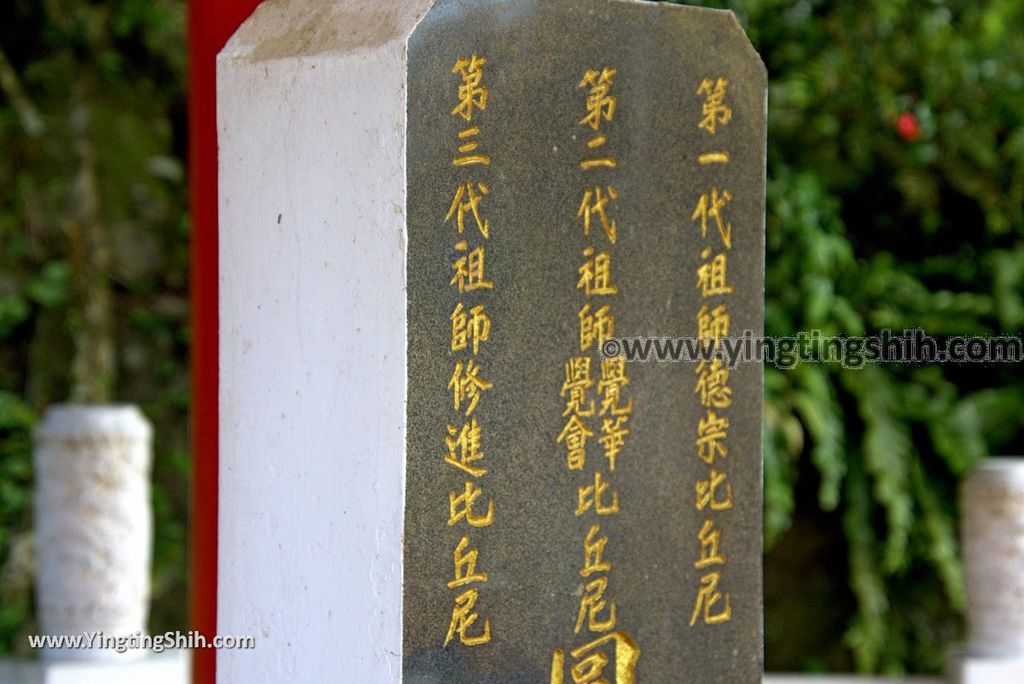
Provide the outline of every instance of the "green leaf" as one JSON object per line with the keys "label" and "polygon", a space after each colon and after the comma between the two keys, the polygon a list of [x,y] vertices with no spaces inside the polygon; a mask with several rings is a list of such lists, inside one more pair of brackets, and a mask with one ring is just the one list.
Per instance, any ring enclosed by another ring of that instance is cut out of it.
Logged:
{"label": "green leaf", "polygon": [[70,270],[68,264],[63,260],[54,260],[45,264],[40,272],[28,282],[27,291],[32,300],[45,307],[55,307],[64,303],[67,297],[70,278]]}

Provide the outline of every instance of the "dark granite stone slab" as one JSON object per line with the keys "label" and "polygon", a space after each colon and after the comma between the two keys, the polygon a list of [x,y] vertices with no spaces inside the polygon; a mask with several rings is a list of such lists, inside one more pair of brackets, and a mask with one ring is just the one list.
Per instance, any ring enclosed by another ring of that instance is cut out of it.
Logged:
{"label": "dark granite stone slab", "polygon": [[[440,0],[409,39],[408,104],[408,398],[403,677],[406,684],[591,682],[602,657],[608,682],[753,684],[760,681],[762,657],[761,366],[749,362],[729,372],[730,395],[700,392],[716,377],[688,363],[626,363],[627,385],[616,384],[596,345],[581,351],[581,310],[614,318],[616,336],[697,336],[699,312],[728,314],[730,335],[762,331],[766,75],[731,13],[621,0]],[[598,278],[579,288],[580,268],[600,254],[609,257],[615,294],[602,294]],[[697,274],[719,254],[726,255],[728,292],[702,291]],[[484,249],[484,285],[452,269],[479,248]],[[567,411],[566,364],[574,357],[585,400]],[[588,431],[583,464],[566,449],[574,416]],[[720,452],[698,445],[699,432],[714,433],[715,418],[729,420]],[[713,494],[720,511],[698,501],[697,484],[713,475],[724,478]],[[586,491],[579,516],[580,490],[602,477],[601,516]],[[616,427],[628,429],[612,468],[602,437],[610,444]],[[587,540],[604,551],[584,578]],[[713,210],[717,193],[722,230],[710,210],[702,237],[700,206]],[[453,338],[453,320],[468,331],[466,348]],[[614,244],[602,223],[601,209],[616,224]],[[479,453],[466,452],[477,421]],[[453,375],[465,392],[455,408]],[[476,496],[466,515],[466,492]]]}

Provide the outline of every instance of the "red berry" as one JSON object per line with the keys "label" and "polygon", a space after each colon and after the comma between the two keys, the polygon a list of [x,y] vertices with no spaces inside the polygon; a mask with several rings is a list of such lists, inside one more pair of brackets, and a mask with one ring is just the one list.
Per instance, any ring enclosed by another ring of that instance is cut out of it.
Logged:
{"label": "red berry", "polygon": [[896,129],[901,138],[908,142],[913,142],[919,139],[921,131],[919,123],[915,115],[909,112],[904,112],[898,117]]}

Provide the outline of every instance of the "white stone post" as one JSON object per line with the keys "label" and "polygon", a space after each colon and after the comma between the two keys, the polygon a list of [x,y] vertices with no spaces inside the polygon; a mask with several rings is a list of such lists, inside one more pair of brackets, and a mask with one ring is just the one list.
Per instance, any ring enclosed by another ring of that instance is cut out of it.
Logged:
{"label": "white stone post", "polygon": [[969,638],[967,652],[954,667],[955,680],[967,684],[1019,684],[1024,681],[1024,458],[995,458],[983,462],[964,482],[961,493],[961,532],[967,589]]}
{"label": "white stone post", "polygon": [[[150,486],[152,427],[135,406],[84,406],[62,405],[49,408],[35,432],[35,535],[37,551],[36,597],[41,634],[72,636],[97,632],[113,638],[145,631],[148,613],[152,525]],[[42,653],[45,659],[92,660],[128,659],[145,654],[140,649],[119,654],[113,649],[82,650],[49,650]]]}
{"label": "white stone post", "polygon": [[405,207],[407,38],[431,4],[430,0],[270,0],[261,4],[220,53],[217,64],[219,173],[220,339],[218,633],[256,635],[256,650],[220,650],[217,655],[218,682],[340,681],[380,684],[400,681],[402,644],[402,540],[406,384]]}

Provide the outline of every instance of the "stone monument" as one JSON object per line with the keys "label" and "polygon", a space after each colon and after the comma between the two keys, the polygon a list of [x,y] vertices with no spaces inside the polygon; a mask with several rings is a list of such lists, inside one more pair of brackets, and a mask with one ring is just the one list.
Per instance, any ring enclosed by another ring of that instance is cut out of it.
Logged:
{"label": "stone monument", "polygon": [[644,334],[712,339],[762,331],[766,73],[734,17],[728,12],[625,0],[454,0],[391,2],[268,0],[236,34],[219,57],[220,231],[220,490],[218,631],[257,634],[256,651],[218,653],[218,674],[227,681],[298,681],[329,675],[339,681],[479,683],[682,682],[752,684],[761,680],[761,368],[755,364],[626,362],[619,340]]}
{"label": "stone monument", "polygon": [[951,659],[951,679],[957,684],[1015,684],[1024,680],[1024,458],[999,457],[985,460],[963,481],[960,494],[961,530],[967,597],[968,642],[965,652],[957,654]]}

